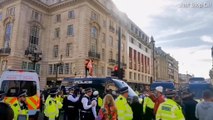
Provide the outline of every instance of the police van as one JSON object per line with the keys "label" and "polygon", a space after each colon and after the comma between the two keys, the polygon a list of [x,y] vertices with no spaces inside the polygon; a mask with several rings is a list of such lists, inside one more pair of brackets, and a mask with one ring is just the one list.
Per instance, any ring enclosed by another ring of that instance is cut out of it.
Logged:
{"label": "police van", "polygon": [[99,91],[101,97],[103,98],[105,93],[107,93],[107,91],[115,91],[115,92],[121,88],[126,87],[128,87],[129,97],[137,96],[137,95],[127,83],[121,80],[112,78],[110,77],[107,77],[103,78],[64,78],[64,79],[61,84],[61,86],[65,86],[63,87],[68,88],[72,86],[77,86],[84,89],[90,87],[96,89],[98,91]]}
{"label": "police van", "polygon": [[11,105],[13,105],[17,99],[19,93],[25,91],[26,91],[27,95],[26,100],[28,107],[29,111],[28,115],[29,113],[30,118],[38,119],[37,118],[39,113],[40,105],[40,92],[39,79],[38,75],[35,71],[19,70],[7,70],[3,72],[0,79],[0,89],[5,92],[6,95],[3,101]]}
{"label": "police van", "polygon": [[173,81],[172,81],[158,80],[156,81],[155,81],[150,85],[151,91],[154,91],[157,86],[162,86],[163,88],[163,92],[167,91],[168,90],[175,90],[175,85]]}

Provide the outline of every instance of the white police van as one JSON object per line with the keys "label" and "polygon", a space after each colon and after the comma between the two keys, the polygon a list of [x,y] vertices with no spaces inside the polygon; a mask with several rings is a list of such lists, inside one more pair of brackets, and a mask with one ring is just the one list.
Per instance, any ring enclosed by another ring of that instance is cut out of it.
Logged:
{"label": "white police van", "polygon": [[0,90],[5,92],[6,95],[3,101],[11,105],[16,101],[19,93],[25,91],[26,91],[27,95],[26,100],[28,106],[30,119],[31,118],[33,118],[37,119],[39,113],[40,107],[40,90],[39,79],[38,75],[35,71],[21,70],[14,70],[10,69],[3,72],[0,79]]}

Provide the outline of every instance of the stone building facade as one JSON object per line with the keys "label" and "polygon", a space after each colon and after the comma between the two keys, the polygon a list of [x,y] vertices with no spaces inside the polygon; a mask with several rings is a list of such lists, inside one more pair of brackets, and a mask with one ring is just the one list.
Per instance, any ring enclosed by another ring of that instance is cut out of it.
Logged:
{"label": "stone building facade", "polygon": [[178,61],[177,61],[167,53],[162,50],[161,47],[157,47],[156,49],[155,47],[155,66],[154,64],[155,68],[154,67],[155,71],[155,74],[156,80],[172,80],[176,83],[179,83],[179,79],[178,76],[179,72]]}
{"label": "stone building facade", "polygon": [[[84,61],[88,58],[93,59],[94,63],[94,70],[95,76],[101,77],[110,76],[114,66],[117,64],[118,54],[118,28],[121,27],[121,47],[122,51],[121,56],[122,67],[127,68],[125,72],[129,74],[129,68],[127,67],[127,61],[129,61],[129,47],[128,45],[133,22],[123,13],[119,11],[111,0],[42,0],[1,0],[0,5],[0,67],[1,73],[6,69],[10,68],[15,69],[33,69],[33,63],[29,60],[29,56],[26,56],[26,51],[36,51],[43,54],[41,55],[42,60],[36,63],[35,67],[40,76],[42,88],[46,85],[48,81],[52,81],[56,79],[56,71],[58,71],[58,79],[60,80],[66,77],[84,77],[85,73],[84,68]],[[146,35],[138,28],[138,34],[139,38],[146,37],[147,40],[144,41],[140,44],[145,44],[145,46],[149,46],[148,36]],[[129,81],[129,75],[125,75],[125,80]],[[150,58],[150,53],[146,53]],[[151,75],[148,72],[147,77]],[[61,62],[60,66],[57,65]]]}

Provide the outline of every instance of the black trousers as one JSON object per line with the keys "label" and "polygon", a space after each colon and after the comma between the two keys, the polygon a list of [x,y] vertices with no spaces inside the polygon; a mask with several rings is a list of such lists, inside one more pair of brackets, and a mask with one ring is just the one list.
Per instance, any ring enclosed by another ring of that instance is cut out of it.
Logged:
{"label": "black trousers", "polygon": [[[44,115],[44,120],[49,120],[49,118],[45,116]],[[57,118],[55,118],[55,120],[60,120]]]}
{"label": "black trousers", "polygon": [[68,120],[77,120],[78,118],[78,109],[73,108],[69,108],[67,112],[67,116]]}
{"label": "black trousers", "polygon": [[146,112],[145,112],[143,120],[155,120],[155,115],[154,117],[153,109],[149,108],[150,107],[146,107]]}
{"label": "black trousers", "polygon": [[80,120],[94,120],[95,119],[92,113],[92,112],[87,113],[83,112],[80,112]]}

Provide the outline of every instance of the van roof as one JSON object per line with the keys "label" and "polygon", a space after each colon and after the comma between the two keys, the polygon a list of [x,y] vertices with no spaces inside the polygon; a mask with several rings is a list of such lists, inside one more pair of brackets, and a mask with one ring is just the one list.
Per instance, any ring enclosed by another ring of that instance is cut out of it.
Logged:
{"label": "van roof", "polygon": [[109,77],[105,77],[107,78],[64,78],[63,82],[64,81],[70,82],[79,81],[93,81],[93,83],[103,82],[107,80],[113,80]]}

